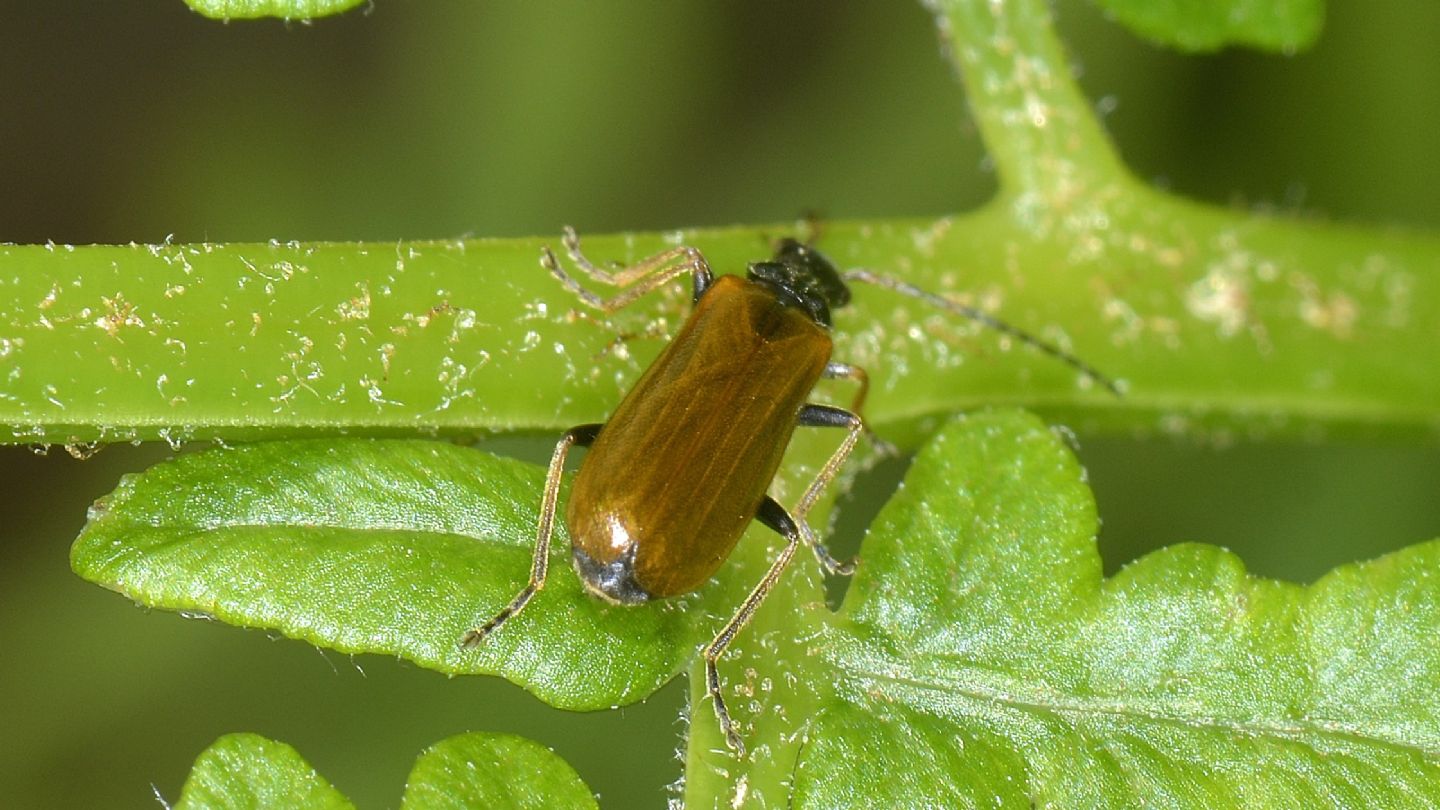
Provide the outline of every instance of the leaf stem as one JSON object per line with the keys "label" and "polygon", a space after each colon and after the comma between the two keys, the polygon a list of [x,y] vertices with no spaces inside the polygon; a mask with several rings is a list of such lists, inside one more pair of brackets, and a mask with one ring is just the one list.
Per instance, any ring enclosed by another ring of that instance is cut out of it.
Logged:
{"label": "leaf stem", "polygon": [[1000,200],[1012,200],[1027,194],[1084,195],[1101,186],[1128,179],[1128,173],[1075,82],[1064,49],[1054,31],[1049,4],[1043,0],[925,0],[936,17],[941,38],[965,88],[973,115],[999,175]]}

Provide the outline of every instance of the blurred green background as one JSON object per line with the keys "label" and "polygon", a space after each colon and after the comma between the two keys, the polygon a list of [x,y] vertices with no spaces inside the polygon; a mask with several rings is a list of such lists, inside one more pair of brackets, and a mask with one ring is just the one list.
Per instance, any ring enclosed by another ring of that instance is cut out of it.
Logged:
{"label": "blurred green background", "polygon": [[[966,209],[985,200],[995,181],[919,3],[745,2],[376,2],[366,10],[310,24],[207,22],[176,1],[37,3],[4,0],[0,37],[0,241],[75,242],[396,239],[552,233],[568,222],[586,232],[783,221],[812,210],[830,218],[924,216]],[[554,746],[613,807],[659,806],[678,773],[682,694],[675,684],[643,705],[588,716],[557,713],[493,678],[451,680],[386,658],[352,658],[175,615],[148,613],[69,574],[66,554],[89,502],[170,449],[117,447],[87,461],[0,448],[0,807],[155,807],[155,794],[174,801],[193,757],[221,733],[248,729],[291,743],[341,789],[369,808],[396,805],[413,758],[427,745],[460,730],[513,730]],[[1332,2],[1321,42],[1295,58],[1238,52],[1186,57],[1156,49],[1112,25],[1088,4],[1064,1],[1056,9],[1082,82],[1136,173],[1178,193],[1222,204],[1411,228],[1439,227],[1440,4]],[[1434,446],[1248,446],[1220,449],[1082,435],[1082,450],[1105,520],[1100,544],[1110,570],[1155,546],[1196,539],[1233,547],[1257,572],[1306,582],[1332,566],[1440,535],[1440,460]]]}

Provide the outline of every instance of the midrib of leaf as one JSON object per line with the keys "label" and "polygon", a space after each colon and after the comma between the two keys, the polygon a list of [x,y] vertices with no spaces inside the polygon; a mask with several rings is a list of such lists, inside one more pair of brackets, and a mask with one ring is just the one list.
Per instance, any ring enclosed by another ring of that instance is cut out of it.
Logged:
{"label": "midrib of leaf", "polygon": [[[836,695],[863,709],[869,682],[883,682],[907,688],[900,691],[885,691],[886,696],[921,714],[937,715],[935,708],[957,697],[968,698],[967,710],[953,712],[954,718],[971,719],[991,713],[999,705],[1025,712],[1044,712],[1081,717],[1105,715],[1143,722],[1232,731],[1308,742],[1307,737],[1321,736],[1416,753],[1431,758],[1440,756],[1440,745],[1425,745],[1417,741],[1388,738],[1343,722],[1284,722],[1270,717],[1262,721],[1248,721],[1201,713],[1181,713],[1171,708],[1147,708],[1144,701],[1105,700],[1097,697],[1068,694],[1059,690],[1028,687],[1017,678],[996,678],[1003,670],[975,665],[956,657],[944,657],[944,664],[922,674],[912,669],[904,658],[889,658],[874,654],[874,645],[848,645],[837,671],[849,687],[835,690]],[[957,677],[940,677],[942,672],[957,672]],[[1167,705],[1161,700],[1151,705]]]}

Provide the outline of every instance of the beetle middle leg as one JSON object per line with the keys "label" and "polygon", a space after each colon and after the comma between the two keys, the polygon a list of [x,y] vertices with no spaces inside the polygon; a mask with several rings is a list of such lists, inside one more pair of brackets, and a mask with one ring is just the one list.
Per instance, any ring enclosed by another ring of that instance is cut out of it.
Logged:
{"label": "beetle middle leg", "polygon": [[854,561],[838,562],[816,538],[805,518],[852,451],[864,429],[863,420],[855,413],[831,406],[808,404],[801,410],[797,421],[802,426],[846,427],[847,435],[803,494],[793,516],[771,497],[764,498],[755,518],[787,539],[786,545],[772,562],[770,567],[731,618],[703,651],[706,664],[707,691],[714,702],[716,714],[729,746],[743,757],[744,746],[729,714],[720,689],[717,662],[777,583],[793,557],[801,540],[810,546],[824,569],[831,574],[848,574],[854,571]]}
{"label": "beetle middle leg", "polygon": [[836,560],[818,540],[809,526],[806,517],[830,482],[838,473],[840,468],[857,443],[861,434],[867,430],[862,418],[855,413],[831,406],[815,404],[808,404],[802,408],[797,421],[800,426],[823,427],[842,427],[848,430],[846,437],[811,483],[801,498],[794,513],[803,537],[811,547],[821,565],[828,573],[846,575],[853,573],[855,563],[854,559],[841,562]]}
{"label": "beetle middle leg", "polygon": [[869,388],[869,378],[867,372],[861,367],[841,362],[829,362],[823,372],[823,377],[827,379],[848,379],[856,381],[858,385],[858,389],[852,401],[850,410],[857,415],[862,415]]}
{"label": "beetle middle leg", "polygon": [[467,631],[462,638],[462,645],[467,648],[473,648],[524,608],[536,593],[543,588],[548,571],[550,542],[557,508],[558,496],[565,460],[570,449],[575,446],[587,447],[595,441],[603,424],[586,424],[569,429],[556,444],[548,471],[542,500],[531,572],[528,583],[508,605],[482,626]]}
{"label": "beetle middle leg", "polygon": [[[863,410],[869,389],[869,377],[864,368],[843,362],[829,362],[824,370],[823,377],[827,379],[843,379],[854,380],[858,385],[858,389],[852,401],[850,410],[863,420]],[[864,432],[874,448],[881,456],[895,456],[899,452],[895,445],[879,437],[866,422]]]}

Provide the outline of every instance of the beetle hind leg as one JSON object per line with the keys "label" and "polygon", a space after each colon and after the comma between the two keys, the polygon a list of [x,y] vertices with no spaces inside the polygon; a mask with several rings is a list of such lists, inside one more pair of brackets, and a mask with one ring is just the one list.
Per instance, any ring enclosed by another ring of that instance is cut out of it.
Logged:
{"label": "beetle hind leg", "polygon": [[[729,747],[733,749],[738,757],[744,757],[745,747],[726,706],[720,685],[717,662],[743,627],[748,623],[757,609],[777,583],[790,562],[801,539],[799,524],[775,504],[779,514],[783,516],[782,529],[777,529],[788,540],[763,577],[717,635],[703,650],[706,669],[707,692],[712,699],[719,724]],[[766,511],[762,503],[761,514]]]}
{"label": "beetle hind leg", "polygon": [[587,424],[569,429],[556,444],[549,467],[543,496],[529,581],[508,605],[481,626],[468,630],[461,639],[462,647],[475,648],[507,621],[522,611],[537,592],[543,588],[548,571],[549,549],[557,507],[560,482],[569,450],[576,445],[584,447],[593,443],[603,425]]}
{"label": "beetle hind leg", "polygon": [[757,609],[778,582],[802,541],[809,545],[828,573],[848,575],[854,571],[855,560],[842,562],[835,560],[818,540],[804,518],[857,442],[863,427],[860,417],[847,411],[827,406],[807,405],[802,412],[801,424],[812,425],[845,426],[850,429],[845,439],[807,490],[794,517],[772,497],[766,496],[757,509],[756,519],[785,538],[787,542],[764,576],[718,634],[703,650],[706,666],[707,691],[713,702],[719,724],[729,746],[743,757],[745,748],[726,706],[720,686],[717,662],[739,632],[750,620]]}

